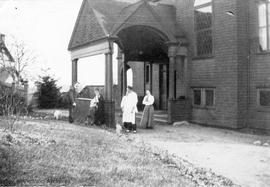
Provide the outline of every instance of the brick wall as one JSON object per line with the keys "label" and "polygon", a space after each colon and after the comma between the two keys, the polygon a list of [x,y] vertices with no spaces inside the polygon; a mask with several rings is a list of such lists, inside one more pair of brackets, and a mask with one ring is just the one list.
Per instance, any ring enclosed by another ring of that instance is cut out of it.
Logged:
{"label": "brick wall", "polygon": [[249,113],[249,121],[248,125],[252,128],[265,129],[270,129],[270,110],[265,108],[258,107],[257,102],[257,88],[261,88],[265,87],[270,88],[270,53],[260,53],[258,49],[259,49],[258,18],[258,1],[254,0],[249,0],[249,30],[250,52],[250,76],[249,83],[250,81]]}
{"label": "brick wall", "polygon": [[190,121],[191,119],[191,115],[190,117],[191,111],[191,105],[190,100],[169,100],[168,109],[169,107],[168,112],[169,116],[172,116],[168,118],[169,123],[172,123],[180,121]]}
{"label": "brick wall", "polygon": [[[257,88],[262,87],[270,87],[270,53],[258,53],[258,20],[257,11],[258,1],[254,0],[213,0],[213,13],[214,17],[213,26],[213,56],[210,58],[195,58],[194,51],[195,44],[194,23],[194,16],[193,1],[187,0],[177,0],[175,2],[177,17],[177,21],[183,31],[189,42],[189,54],[188,58],[189,80],[188,100],[192,100],[191,87],[216,87],[215,109],[197,108],[192,108],[192,121],[209,125],[233,128],[252,127],[250,128],[270,129],[270,111],[257,107]],[[134,88],[139,95],[144,95],[144,68],[143,64],[137,63],[131,63],[134,77]],[[182,86],[181,82],[181,69],[180,64],[177,64],[178,75],[177,80],[177,96],[181,93]],[[153,90],[155,93],[158,89],[157,79],[157,68],[153,65]],[[233,12],[235,16],[227,15],[227,11]]]}
{"label": "brick wall", "polygon": [[[212,87],[216,87],[216,106],[214,110],[200,109],[193,108],[193,120],[199,123],[204,123],[211,125],[235,128],[245,127],[246,123],[244,119],[246,119],[247,105],[247,49],[243,47],[247,45],[246,41],[247,37],[246,18],[246,7],[245,0],[213,0],[213,13],[214,17],[213,26],[213,44],[214,48],[213,53],[213,57],[208,59],[192,58],[189,60],[190,76],[190,86]],[[176,2],[177,12],[177,21],[181,26],[190,43],[189,54],[194,57],[195,36],[193,31],[194,29],[194,13],[193,2],[188,0],[180,0]],[[235,16],[229,16],[225,11],[231,11],[235,13]]]}
{"label": "brick wall", "polygon": [[237,23],[237,42],[238,50],[237,48],[238,62],[238,124],[241,126],[247,127],[248,125],[248,83],[248,73],[249,53],[249,49],[248,28],[248,4],[246,0],[238,0],[237,3],[236,7]]}

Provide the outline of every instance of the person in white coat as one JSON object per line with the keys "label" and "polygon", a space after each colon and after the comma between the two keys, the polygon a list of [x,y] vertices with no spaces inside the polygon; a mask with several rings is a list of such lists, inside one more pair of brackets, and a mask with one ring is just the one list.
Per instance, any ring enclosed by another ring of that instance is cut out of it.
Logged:
{"label": "person in white coat", "polygon": [[132,87],[130,86],[128,86],[126,95],[122,98],[121,104],[121,108],[123,113],[122,121],[124,125],[124,126],[127,130],[127,132],[131,131],[136,132],[136,124],[135,120],[136,116],[135,116],[137,112],[138,112],[137,107],[138,98],[136,93],[134,92]]}

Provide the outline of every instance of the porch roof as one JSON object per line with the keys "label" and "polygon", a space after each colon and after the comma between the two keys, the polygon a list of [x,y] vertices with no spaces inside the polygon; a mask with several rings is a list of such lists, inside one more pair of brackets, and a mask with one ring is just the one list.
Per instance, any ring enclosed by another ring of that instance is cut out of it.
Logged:
{"label": "porch roof", "polygon": [[[71,52],[72,50],[86,46],[92,42],[107,38],[109,36],[113,36],[118,29],[124,24],[129,21],[129,18],[137,12],[140,7],[143,7],[143,3],[147,3],[150,12],[156,16],[156,22],[164,26],[165,33],[168,33],[168,29],[171,31],[169,31],[173,36],[182,36],[182,32],[176,24],[175,13],[175,7],[168,5],[162,5],[155,3],[151,3],[144,0],[139,1],[133,4],[117,0],[84,0],[81,7],[70,41],[68,48]],[[142,17],[148,17],[143,13]]]}

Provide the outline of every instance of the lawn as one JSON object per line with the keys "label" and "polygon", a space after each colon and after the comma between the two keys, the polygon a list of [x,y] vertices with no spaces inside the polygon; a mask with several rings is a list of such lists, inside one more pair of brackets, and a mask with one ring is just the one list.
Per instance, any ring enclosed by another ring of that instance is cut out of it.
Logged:
{"label": "lawn", "polygon": [[171,167],[170,164],[145,149],[143,146],[132,143],[130,139],[123,134],[124,138],[105,130],[75,125],[71,125],[65,122],[58,121],[28,120],[21,122],[15,126],[16,131],[12,133],[9,131],[4,132],[5,127],[4,122],[0,120],[0,185],[35,186],[39,185],[46,186],[58,185],[71,186],[196,186],[196,184],[189,179],[181,175],[177,167]]}

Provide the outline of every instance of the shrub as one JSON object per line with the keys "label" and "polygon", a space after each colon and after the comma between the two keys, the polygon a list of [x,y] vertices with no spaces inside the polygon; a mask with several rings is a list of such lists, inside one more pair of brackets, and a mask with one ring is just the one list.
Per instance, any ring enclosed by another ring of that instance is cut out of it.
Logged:
{"label": "shrub", "polygon": [[12,131],[13,131],[14,125],[21,115],[25,115],[28,113],[25,101],[25,98],[19,94],[16,90],[12,90],[11,88],[4,86],[0,86],[1,87],[0,94],[0,115],[4,117],[5,121],[10,129]]}
{"label": "shrub", "polygon": [[54,108],[58,107],[58,103],[60,98],[60,91],[61,87],[58,87],[56,84],[57,80],[49,76],[43,76],[45,77],[41,77],[41,81],[37,81],[36,84],[36,85],[38,89],[35,95],[37,96],[38,107],[47,109]]}

